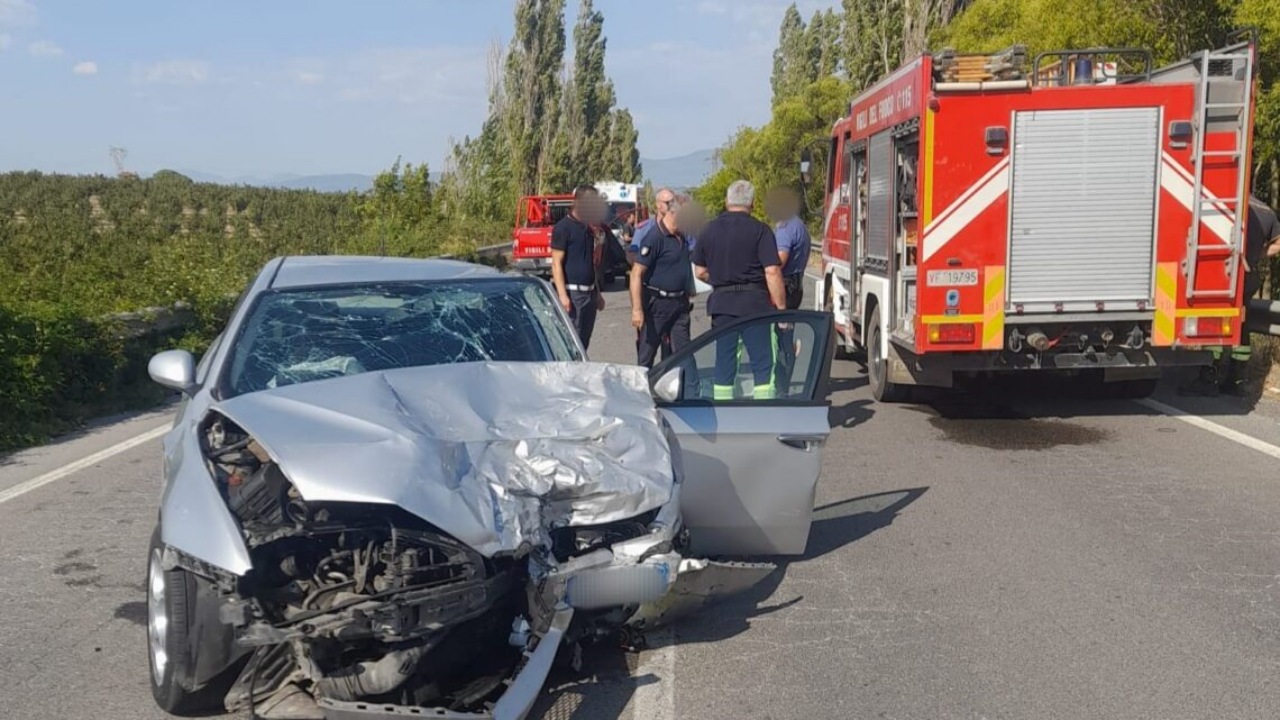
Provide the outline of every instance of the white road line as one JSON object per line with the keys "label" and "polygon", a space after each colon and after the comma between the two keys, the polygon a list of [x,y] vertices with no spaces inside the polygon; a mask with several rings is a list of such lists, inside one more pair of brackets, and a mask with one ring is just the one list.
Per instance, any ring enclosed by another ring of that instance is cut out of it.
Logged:
{"label": "white road line", "polygon": [[73,474],[135,447],[160,437],[171,429],[171,425],[167,424],[148,431],[140,435],[130,438],[98,452],[0,492],[0,505],[8,501]]}
{"label": "white road line", "polygon": [[1160,402],[1148,399],[1137,400],[1139,404],[1229,440],[1243,446],[1257,451],[1280,460],[1280,447],[1265,442],[1253,437]]}
{"label": "white road line", "polygon": [[648,638],[657,648],[646,652],[634,675],[636,686],[633,696],[633,708],[632,717],[636,720],[672,720],[676,718],[675,698],[676,642],[673,630],[667,626],[650,633]]}

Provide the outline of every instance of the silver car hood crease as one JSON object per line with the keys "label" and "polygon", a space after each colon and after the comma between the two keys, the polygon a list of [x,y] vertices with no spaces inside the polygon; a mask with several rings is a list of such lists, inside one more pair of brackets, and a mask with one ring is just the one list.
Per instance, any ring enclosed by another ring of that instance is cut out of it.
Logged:
{"label": "silver car hood crease", "polygon": [[674,481],[670,450],[642,368],[593,363],[518,363],[486,362],[381,371],[287,386],[238,396],[212,406],[258,440],[307,502],[353,502],[396,505],[445,531],[487,556],[518,550],[523,545],[548,545],[548,528],[598,524],[627,519],[661,506],[670,498]]}

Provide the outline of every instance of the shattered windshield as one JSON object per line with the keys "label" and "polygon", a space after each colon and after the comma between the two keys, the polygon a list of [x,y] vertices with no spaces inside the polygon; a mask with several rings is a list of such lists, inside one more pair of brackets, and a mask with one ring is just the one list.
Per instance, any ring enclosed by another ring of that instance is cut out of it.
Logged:
{"label": "shattered windshield", "polygon": [[419,366],[486,361],[567,361],[581,359],[568,328],[556,313],[552,299],[537,282],[518,278],[504,278],[499,280],[385,283],[265,292],[246,319],[224,383],[227,397],[287,385],[367,372]]}

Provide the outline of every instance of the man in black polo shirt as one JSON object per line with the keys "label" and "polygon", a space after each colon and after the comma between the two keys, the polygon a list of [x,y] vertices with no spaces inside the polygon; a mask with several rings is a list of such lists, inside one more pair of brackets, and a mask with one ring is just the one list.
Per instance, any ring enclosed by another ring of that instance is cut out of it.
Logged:
{"label": "man in black polo shirt", "polygon": [[639,365],[651,368],[660,347],[664,360],[690,342],[690,315],[693,306],[689,298],[693,293],[689,243],[680,226],[678,205],[668,200],[655,216],[653,226],[646,230],[637,247],[630,283],[632,310],[632,324],[637,330],[637,356]]}
{"label": "man in black polo shirt", "polygon": [[[706,306],[714,329],[741,318],[785,308],[786,302],[775,235],[769,226],[750,215],[754,200],[754,186],[745,180],[739,180],[729,186],[726,196],[726,212],[714,219],[701,231],[692,256],[696,276],[714,287]],[[740,348],[745,347],[752,370],[754,383],[753,398],[770,400],[776,396],[773,374],[775,347],[774,333],[768,325],[759,325],[740,333],[727,335],[717,343],[716,365],[713,387],[713,399],[733,399]]]}
{"label": "man in black polo shirt", "polygon": [[601,254],[598,250],[597,234],[593,226],[604,220],[604,205],[597,190],[590,186],[580,186],[574,190],[574,202],[571,211],[554,226],[551,241],[553,282],[561,304],[572,320],[585,349],[589,345],[598,312],[604,308],[604,298],[600,291],[599,272]]}

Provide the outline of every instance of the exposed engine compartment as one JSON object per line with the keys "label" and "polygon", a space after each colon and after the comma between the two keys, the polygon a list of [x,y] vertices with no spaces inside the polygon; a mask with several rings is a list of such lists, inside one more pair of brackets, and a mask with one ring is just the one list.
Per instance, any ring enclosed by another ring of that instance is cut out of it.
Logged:
{"label": "exposed engine compartment", "polygon": [[[547,628],[556,609],[550,601],[545,571],[605,550],[612,544],[645,536],[658,510],[624,521],[589,527],[558,527],[550,530],[551,547],[529,548],[523,555],[488,558],[397,506],[360,503],[307,503],[261,444],[229,419],[213,412],[202,427],[202,446],[215,484],[238,523],[252,559],[252,570],[237,580],[219,608],[219,620],[233,628],[236,645],[253,651],[224,703],[230,712],[252,708],[263,719],[326,717],[320,703],[356,701],[463,711],[482,711],[491,705],[521,662],[533,634]],[[603,627],[618,628],[635,607],[586,615],[576,638],[605,637]]]}

